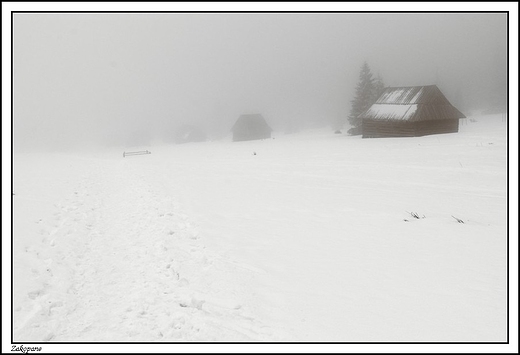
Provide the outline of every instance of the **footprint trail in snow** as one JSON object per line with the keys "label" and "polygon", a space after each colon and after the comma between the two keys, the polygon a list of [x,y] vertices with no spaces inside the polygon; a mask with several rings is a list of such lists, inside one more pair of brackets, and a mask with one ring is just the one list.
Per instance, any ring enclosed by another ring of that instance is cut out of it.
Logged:
{"label": "footprint trail in snow", "polygon": [[114,167],[100,160],[92,171],[79,182],[76,189],[68,198],[56,204],[52,221],[37,220],[41,226],[41,244],[26,250],[26,258],[34,264],[33,275],[37,287],[26,295],[29,300],[16,309],[14,339],[22,341],[196,341],[255,340],[272,339],[273,333],[255,317],[249,308],[237,277],[248,278],[252,272],[236,266],[205,249],[197,225],[187,216],[170,196],[165,196],[151,186],[135,167],[124,160]]}

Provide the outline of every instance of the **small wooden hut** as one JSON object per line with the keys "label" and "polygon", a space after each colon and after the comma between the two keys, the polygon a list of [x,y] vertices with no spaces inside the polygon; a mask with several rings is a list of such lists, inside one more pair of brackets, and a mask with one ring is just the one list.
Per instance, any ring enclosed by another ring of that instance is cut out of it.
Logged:
{"label": "small wooden hut", "polygon": [[207,137],[205,132],[200,128],[193,125],[181,125],[175,133],[174,138],[175,143],[178,144],[193,142],[201,142],[206,141]]}
{"label": "small wooden hut", "polygon": [[367,111],[360,115],[362,122],[362,138],[390,137],[414,137],[427,135],[458,132],[459,119],[466,117],[449,102],[435,84],[429,86],[395,87],[386,88],[376,102]]}
{"label": "small wooden hut", "polygon": [[261,114],[242,114],[238,119],[232,128],[233,137],[233,141],[243,141],[270,138],[272,130],[269,126]]}

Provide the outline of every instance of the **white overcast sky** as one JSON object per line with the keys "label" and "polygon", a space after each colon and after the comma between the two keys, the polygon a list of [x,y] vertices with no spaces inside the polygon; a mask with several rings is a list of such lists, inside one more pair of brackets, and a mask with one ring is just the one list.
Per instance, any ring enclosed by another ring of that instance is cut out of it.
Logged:
{"label": "white overcast sky", "polygon": [[328,122],[347,117],[362,63],[366,60],[375,75],[380,74],[387,86],[401,86],[437,84],[451,102],[466,114],[505,101],[507,70],[507,23],[505,14],[495,13],[364,13],[240,13],[153,13],[104,13],[16,13],[13,17],[13,120],[15,148],[71,147],[80,142],[99,144],[136,132],[154,135],[172,129],[183,123],[197,124],[212,132],[227,132],[240,113],[262,113],[275,129],[283,129],[288,121]]}

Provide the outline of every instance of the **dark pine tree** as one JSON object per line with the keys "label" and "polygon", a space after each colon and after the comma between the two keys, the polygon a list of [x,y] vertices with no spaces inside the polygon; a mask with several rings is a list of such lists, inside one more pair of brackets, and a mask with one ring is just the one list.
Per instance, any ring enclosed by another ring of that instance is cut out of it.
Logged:
{"label": "dark pine tree", "polygon": [[374,104],[381,95],[385,89],[385,85],[381,76],[379,73],[374,82],[374,91],[373,102]]}
{"label": "dark pine tree", "polygon": [[351,135],[357,135],[361,134],[362,122],[359,118],[359,115],[365,112],[374,102],[375,90],[375,85],[373,77],[367,62],[364,62],[361,69],[359,77],[359,81],[356,88],[356,92],[354,100],[351,101],[352,105],[348,120],[351,126],[348,132]]}

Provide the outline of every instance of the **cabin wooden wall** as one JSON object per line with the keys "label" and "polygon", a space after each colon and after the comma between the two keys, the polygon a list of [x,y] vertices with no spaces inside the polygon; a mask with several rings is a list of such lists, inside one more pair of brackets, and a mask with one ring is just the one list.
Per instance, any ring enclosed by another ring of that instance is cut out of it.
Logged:
{"label": "cabin wooden wall", "polygon": [[429,135],[433,134],[452,133],[458,132],[459,119],[443,120],[433,120],[414,122],[390,121],[378,121],[365,119],[363,121],[362,138],[395,137],[409,137]]}
{"label": "cabin wooden wall", "polygon": [[246,131],[240,130],[236,130],[238,131],[233,132],[233,141],[245,141],[249,140],[266,139],[271,137],[271,132],[269,131],[252,131],[250,130]]}
{"label": "cabin wooden wall", "polygon": [[362,135],[363,138],[395,137],[411,137],[415,136],[415,125],[410,122],[382,121],[370,120],[363,120]]}
{"label": "cabin wooden wall", "polygon": [[434,134],[453,133],[458,132],[459,124],[459,119],[451,119],[449,120],[436,120],[422,121],[416,122],[416,136],[421,136]]}

